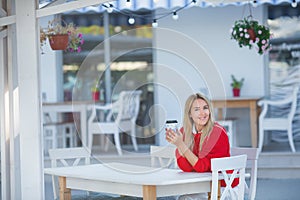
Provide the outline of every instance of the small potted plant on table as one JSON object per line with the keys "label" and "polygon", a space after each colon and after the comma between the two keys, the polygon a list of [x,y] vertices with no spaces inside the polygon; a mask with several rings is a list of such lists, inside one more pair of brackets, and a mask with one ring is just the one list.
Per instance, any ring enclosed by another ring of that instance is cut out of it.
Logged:
{"label": "small potted plant on table", "polygon": [[98,83],[96,82],[92,88],[91,89],[92,96],[92,100],[97,101],[101,100],[100,99],[100,91]]}
{"label": "small potted plant on table", "polygon": [[240,96],[240,92],[241,88],[242,87],[244,82],[244,78],[240,79],[242,80],[237,80],[234,75],[231,75],[232,81],[231,85],[233,90],[233,95],[234,97],[238,97]]}

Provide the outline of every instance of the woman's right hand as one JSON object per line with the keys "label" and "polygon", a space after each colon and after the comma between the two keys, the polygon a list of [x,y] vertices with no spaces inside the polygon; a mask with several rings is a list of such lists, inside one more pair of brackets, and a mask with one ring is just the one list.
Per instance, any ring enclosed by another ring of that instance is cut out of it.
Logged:
{"label": "woman's right hand", "polygon": [[174,130],[170,129],[166,129],[166,140],[170,143],[175,145],[178,146],[182,143],[183,143],[183,137],[181,133],[177,130],[176,129],[176,133]]}

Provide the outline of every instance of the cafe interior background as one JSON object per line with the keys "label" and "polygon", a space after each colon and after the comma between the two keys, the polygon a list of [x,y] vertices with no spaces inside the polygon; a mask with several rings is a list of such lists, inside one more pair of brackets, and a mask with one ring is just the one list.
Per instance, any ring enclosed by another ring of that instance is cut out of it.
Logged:
{"label": "cafe interior background", "polygon": [[[161,8],[155,12],[147,9],[140,9],[136,11],[124,11],[116,9],[109,16],[109,24],[112,60],[110,68],[111,72],[111,89],[118,83],[118,91],[123,90],[126,84],[133,84],[137,85],[146,80],[151,83],[143,86],[143,106],[149,108],[154,104],[153,85],[155,73],[161,74],[160,69],[153,69],[155,42],[155,31],[151,28],[155,13],[159,13],[162,18],[158,20],[159,27],[174,29],[197,39],[200,44],[209,51],[209,48],[214,49],[220,45],[219,52],[212,52],[219,54],[216,58],[212,57],[221,73],[224,81],[224,88],[226,95],[232,95],[230,89],[230,75],[234,73],[236,77],[245,77],[245,84],[242,90],[242,95],[249,96],[263,96],[264,92],[271,95],[276,91],[278,86],[272,88],[272,83],[288,78],[291,68],[295,69],[299,62],[298,40],[299,24],[299,12],[288,3],[284,3],[280,5],[251,6],[250,11],[247,4],[239,7],[231,6],[213,8],[209,7],[203,8],[196,6],[176,12],[178,19],[174,20],[173,13]],[[106,69],[103,52],[93,55],[88,55],[98,44],[103,47],[104,35],[103,8],[91,7],[62,13],[60,17],[67,23],[75,23],[83,34],[84,42],[81,53],[67,52],[55,52],[48,48],[44,48],[41,56],[42,68],[41,75],[43,100],[47,102],[72,101],[72,92],[74,85],[79,86],[77,72],[83,63],[85,75],[89,80],[80,86],[84,92],[80,97],[76,95],[77,100],[91,100],[90,88],[95,84],[95,80],[99,81],[102,101],[105,97],[105,78],[104,74]],[[229,32],[235,19],[246,17],[251,14],[256,19],[263,19],[274,35],[271,41],[272,48],[267,55],[257,56],[253,50],[238,49],[230,39]],[[248,76],[249,72],[254,74],[256,70],[248,70],[246,64],[242,62],[231,64],[231,60],[236,59],[230,55],[228,58],[222,47],[223,43],[230,44],[230,48],[236,48],[239,52],[253,55],[253,65],[257,65],[259,73],[254,76]],[[233,115],[239,115],[240,125],[238,129],[245,133],[241,139],[241,145],[248,145],[249,135],[247,128],[247,118],[243,117],[243,110],[233,111]],[[155,132],[151,126],[153,133],[144,132],[151,135],[140,135],[140,143],[154,144],[163,138],[158,138]],[[205,84],[207,77],[203,77],[199,82],[195,83],[194,90],[200,92],[208,92],[211,88]],[[138,121],[143,127],[148,124],[150,120],[148,116],[141,112]],[[167,118],[181,118],[181,110],[176,108]],[[176,62],[167,61],[172,68],[185,71],[186,68],[178,66]],[[50,18],[41,18],[41,24],[46,26]],[[217,27],[224,23],[224,15],[228,18],[222,28],[216,29],[213,25]],[[135,24],[130,24],[128,20],[134,15]],[[228,109],[227,116],[232,115]],[[176,47],[177,43],[169,42]],[[203,35],[207,40],[200,39]],[[258,63],[268,68],[258,66]],[[131,142],[124,139],[124,143]],[[233,13],[227,17],[227,13]],[[221,96],[221,93],[214,95]],[[161,75],[163,80],[165,75]],[[122,82],[119,80],[123,76]],[[137,50],[132,51],[133,47]],[[183,98],[181,103],[185,102]],[[170,58],[166,57],[161,60]],[[160,82],[157,78],[155,81]],[[54,84],[46,84],[50,82]],[[234,68],[244,69],[239,70]]]}
{"label": "cafe interior background", "polygon": [[[109,16],[109,28],[111,63],[109,70],[111,74],[109,85],[107,85],[106,68],[103,49],[105,38],[104,16],[106,12],[106,8],[100,5],[67,11],[54,16],[41,17],[38,24],[43,27],[47,25],[47,22],[55,17],[59,17],[68,23],[72,22],[77,25],[83,34],[84,42],[81,52],[75,53],[60,51],[52,51],[48,45],[40,51],[40,93],[42,102],[53,102],[81,100],[91,100],[90,88],[95,84],[95,80],[99,80],[101,91],[101,99],[107,101],[105,93],[110,86],[113,100],[115,94],[125,89],[139,87],[143,90],[142,103],[145,103],[141,108],[148,109],[140,113],[138,121],[143,128],[138,138],[139,145],[166,144],[162,132],[164,121],[168,118],[181,119],[185,99],[190,93],[199,92],[207,93],[211,98],[222,95],[231,96],[230,75],[246,78],[240,96],[280,96],[284,90],[284,81],[293,78],[299,82],[299,48],[300,12],[299,7],[293,7],[289,1],[255,2],[231,2],[227,4],[214,6],[199,2],[195,5],[186,6],[186,1],[176,8],[185,7],[177,11],[178,19],[174,19],[174,9],[172,5],[164,6],[157,6],[155,10],[144,7],[137,9],[114,10]],[[272,49],[266,55],[258,55],[254,49],[239,48],[235,41],[230,39],[230,30],[235,20],[244,18],[251,14],[257,20],[269,27],[274,35],[271,41]],[[227,115],[238,117],[237,129],[239,133],[239,145],[244,146],[250,146],[250,132],[248,116],[243,109],[233,110],[228,109]],[[47,6],[50,1],[40,1],[40,7]],[[131,25],[128,21],[129,17],[134,17],[135,23]],[[84,92],[79,95],[73,93],[74,88]],[[212,84],[216,77],[223,85]],[[153,28],[153,21],[157,18],[158,28]],[[125,145],[131,142],[125,137],[122,142]],[[84,80],[85,84],[80,84],[80,77]],[[211,74],[207,68],[213,69]],[[150,117],[146,114],[150,110]],[[205,72],[201,72],[206,67]]]}

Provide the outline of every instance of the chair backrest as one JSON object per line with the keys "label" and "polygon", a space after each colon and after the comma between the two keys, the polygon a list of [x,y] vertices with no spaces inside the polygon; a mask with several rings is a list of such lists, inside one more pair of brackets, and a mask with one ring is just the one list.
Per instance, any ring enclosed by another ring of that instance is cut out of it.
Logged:
{"label": "chair backrest", "polygon": [[45,124],[52,123],[52,121],[51,117],[49,113],[43,113],[43,123]]}
{"label": "chair backrest", "polygon": [[[244,194],[245,174],[245,170],[247,158],[247,155],[238,155],[240,156],[235,156],[219,158],[215,158],[211,159],[212,181],[211,200],[217,200],[218,198],[219,186],[219,176],[221,176],[224,180],[226,184],[226,186],[221,194],[221,200],[227,199],[231,199],[244,200]],[[238,192],[236,195],[236,190],[232,189],[232,184],[235,178],[239,179]],[[228,170],[233,170],[232,172],[228,173]],[[221,172],[221,174],[218,173]]]}
{"label": "chair backrest", "polygon": [[297,95],[299,90],[299,86],[296,86],[296,88],[295,86],[291,97],[292,99],[291,112],[290,112],[288,117],[289,117],[290,120],[292,120],[296,112],[297,106],[298,95]]}
{"label": "chair backrest", "polygon": [[67,148],[53,149],[49,149],[49,155],[51,162],[51,167],[57,167],[61,165],[66,167],[67,166],[74,166],[79,165],[80,161],[84,160],[84,164],[90,164],[90,159],[91,153],[89,149],[81,147],[77,147],[75,148]]}
{"label": "chair backrest", "polygon": [[155,167],[172,168],[178,168],[177,164],[176,157],[175,153],[176,147],[172,146],[157,146],[151,145],[150,147],[151,165],[151,166]]}
{"label": "chair backrest", "polygon": [[[76,166],[82,163],[79,162],[83,160],[85,160],[83,164],[87,165],[90,164],[90,157],[91,153],[89,149],[81,147],[78,147],[74,148],[67,148],[53,149],[49,149],[49,155],[51,162],[51,168],[63,166],[65,167],[70,166]],[[52,183],[54,199],[57,199],[58,188],[57,184],[55,180],[56,176],[52,175]]]}
{"label": "chair backrest", "polygon": [[293,122],[292,121],[296,112],[298,96],[299,86],[295,86],[293,90],[292,94],[281,100],[272,100],[270,101],[266,100],[262,100],[258,102],[258,105],[263,106],[263,109],[259,117],[260,122],[262,121],[267,114],[268,110],[268,105],[277,106],[282,106],[288,104],[290,109],[288,114],[287,117],[289,120],[289,121]]}
{"label": "chair backrest", "polygon": [[116,119],[116,121],[120,121],[129,119],[134,120],[136,120],[138,114],[140,103],[140,96],[142,92],[141,90],[138,90],[134,91],[124,91],[120,92],[120,94],[119,98],[117,102],[118,108],[118,113],[122,113],[122,115],[118,115]]}
{"label": "chair backrest", "polygon": [[246,154],[247,156],[247,168],[249,167],[251,171],[250,174],[250,187],[249,187],[246,185],[246,193],[248,193],[248,199],[250,200],[254,200],[256,195],[257,177],[257,168],[259,152],[258,148],[249,148],[233,147],[235,148],[231,148],[231,156],[241,155]]}
{"label": "chair backrest", "polygon": [[117,113],[115,117],[115,121],[118,125],[120,129],[124,131],[128,131],[129,127],[136,122],[137,117],[139,112],[140,100],[140,96],[142,92],[141,90],[137,90],[133,91],[124,91],[120,92],[119,99],[114,103],[113,104],[113,113]]}

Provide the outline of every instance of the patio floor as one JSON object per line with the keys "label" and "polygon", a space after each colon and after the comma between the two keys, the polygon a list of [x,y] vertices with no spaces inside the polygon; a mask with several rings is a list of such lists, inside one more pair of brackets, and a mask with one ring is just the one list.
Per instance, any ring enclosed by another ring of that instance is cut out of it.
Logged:
{"label": "patio floor", "polygon": [[[299,191],[300,179],[258,179],[257,188],[256,200],[295,200],[299,199]],[[125,200],[141,200],[141,198],[127,197],[121,197],[96,193],[91,192],[88,196],[85,191],[72,191],[72,199],[77,200],[112,200],[110,199],[118,200],[116,199]],[[53,195],[51,182],[47,181],[45,185],[46,187],[46,200],[53,200]],[[161,200],[171,200],[176,198],[170,197],[168,198],[158,198]]]}

